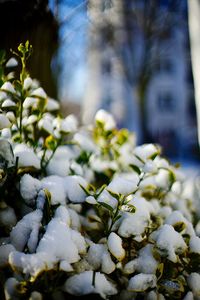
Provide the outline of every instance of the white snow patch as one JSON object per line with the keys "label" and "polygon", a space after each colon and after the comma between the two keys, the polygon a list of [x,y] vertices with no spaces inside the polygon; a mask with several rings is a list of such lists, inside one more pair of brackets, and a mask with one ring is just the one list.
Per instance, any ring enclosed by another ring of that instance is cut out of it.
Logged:
{"label": "white snow patch", "polygon": [[28,174],[24,174],[26,175],[23,175],[20,181],[20,192],[22,197],[26,202],[28,204],[32,204],[34,201],[38,193],[41,188],[41,182],[37,179]]}
{"label": "white snow patch", "polygon": [[73,276],[68,279],[67,280],[64,285],[63,290],[73,295],[80,296],[80,295],[84,295],[92,293],[96,293],[101,295],[102,298],[106,299],[106,295],[107,296],[113,295],[117,293],[117,290],[112,283],[107,280],[104,274],[99,273],[101,272],[96,272],[95,276],[94,285],[93,284],[93,272],[91,271],[85,271],[85,272]]}
{"label": "white snow patch", "polygon": [[200,254],[200,238],[196,236],[192,236],[190,239],[189,244],[190,252],[192,253],[196,253]]}
{"label": "white snow patch", "polygon": [[192,273],[188,276],[187,280],[188,284],[194,295],[195,296],[197,297],[197,300],[200,296],[200,274],[195,272],[193,273]]}
{"label": "white snow patch", "polygon": [[12,244],[4,244],[6,245],[1,245],[0,248],[0,267],[3,267],[7,265],[8,263],[9,254],[14,251],[16,250]]}
{"label": "white snow patch", "polygon": [[128,291],[136,291],[140,292],[145,291],[149,288],[154,288],[156,286],[157,280],[156,276],[153,274],[145,274],[141,273],[136,275],[129,280],[128,289]]}
{"label": "white snow patch", "polygon": [[113,254],[112,255],[120,261],[122,261],[124,259],[125,255],[125,251],[122,246],[122,239],[115,233],[113,232],[112,231],[108,237],[108,241],[107,242],[109,251]]}
{"label": "white snow patch", "polygon": [[118,194],[128,195],[129,194],[137,189],[137,185],[139,181],[139,176],[135,174],[131,174],[132,176],[129,175],[129,177],[127,179],[125,174],[121,174],[123,175],[118,175],[113,178],[113,179],[109,184],[106,189]]}
{"label": "white snow patch", "polygon": [[11,125],[11,124],[7,116],[1,113],[0,116],[0,130],[5,128],[9,128]]}
{"label": "white snow patch", "polygon": [[17,250],[22,251],[23,251],[26,244],[30,252],[32,253],[35,251],[38,241],[39,227],[40,229],[41,223],[40,225],[42,218],[42,214],[41,210],[38,209],[24,216],[16,225],[12,230],[10,234],[11,243],[12,243]]}
{"label": "white snow patch", "polygon": [[177,262],[177,255],[175,254],[180,254],[184,252],[187,248],[187,245],[186,245],[184,240],[180,234],[174,230],[173,226],[166,224],[162,226],[156,231],[155,231],[151,234],[151,238],[156,241],[156,247],[161,256],[167,257],[169,260],[175,263]]}
{"label": "white snow patch", "polygon": [[106,111],[102,109],[101,109],[96,113],[95,117],[95,121],[98,122],[102,123],[104,125],[104,129],[108,131],[113,129],[116,128],[116,124],[114,119],[113,116]]}
{"label": "white snow patch", "polygon": [[19,144],[15,146],[14,151],[15,158],[19,157],[18,158],[18,167],[33,167],[37,169],[40,169],[40,160],[34,152],[33,149],[29,148],[26,144]]}

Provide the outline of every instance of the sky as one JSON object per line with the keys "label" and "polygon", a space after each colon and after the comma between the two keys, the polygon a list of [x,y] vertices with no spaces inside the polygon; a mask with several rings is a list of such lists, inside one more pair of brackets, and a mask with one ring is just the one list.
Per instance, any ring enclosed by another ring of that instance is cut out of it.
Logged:
{"label": "sky", "polygon": [[[53,72],[57,69],[56,75],[58,73],[58,97],[61,101],[72,100],[76,102],[80,102],[83,94],[87,75],[86,68],[86,61],[87,37],[88,20],[87,16],[86,7],[87,1],[75,0],[64,0],[59,4],[58,11],[58,20],[60,25],[59,36],[59,48],[55,58],[52,63]],[[50,8],[55,14],[55,0],[50,0],[49,3]]]}

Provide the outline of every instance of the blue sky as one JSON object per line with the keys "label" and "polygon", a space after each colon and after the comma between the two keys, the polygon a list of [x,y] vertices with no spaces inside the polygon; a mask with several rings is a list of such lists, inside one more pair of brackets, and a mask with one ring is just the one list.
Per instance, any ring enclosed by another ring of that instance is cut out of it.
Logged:
{"label": "blue sky", "polygon": [[[59,71],[58,83],[59,95],[60,100],[72,100],[79,103],[83,94],[86,80],[86,60],[87,38],[88,19],[87,16],[86,7],[87,1],[73,0],[74,1],[64,0],[59,4],[58,11],[58,15],[59,23],[61,24],[59,32],[59,41],[60,45],[56,56],[52,64],[53,72],[57,67]],[[52,11],[55,12],[55,0],[50,0],[49,5]]]}

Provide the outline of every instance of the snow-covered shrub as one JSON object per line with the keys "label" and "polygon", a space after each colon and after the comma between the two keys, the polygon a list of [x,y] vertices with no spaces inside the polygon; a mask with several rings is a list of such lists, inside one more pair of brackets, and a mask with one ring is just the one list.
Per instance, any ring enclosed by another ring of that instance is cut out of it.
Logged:
{"label": "snow-covered shrub", "polygon": [[111,115],[103,110],[98,111],[93,124],[87,127],[79,126],[75,117],[71,115],[63,119],[59,111],[59,103],[48,97],[45,92],[35,80],[31,79],[26,70],[25,63],[29,55],[30,47],[28,43],[19,46],[19,54],[22,64],[22,71],[19,80],[3,75],[0,91],[0,196],[0,265],[1,299],[66,299],[70,297],[97,294],[104,299],[200,299],[200,226],[194,188],[188,189],[188,183],[182,171],[162,157],[160,147],[152,144],[136,146],[134,134],[124,129],[117,130],[115,121]]}

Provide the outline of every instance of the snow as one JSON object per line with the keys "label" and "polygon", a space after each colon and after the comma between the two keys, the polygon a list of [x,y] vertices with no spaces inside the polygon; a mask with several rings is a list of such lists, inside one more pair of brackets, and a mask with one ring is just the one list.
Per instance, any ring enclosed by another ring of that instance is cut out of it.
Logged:
{"label": "snow", "polygon": [[133,260],[128,262],[124,267],[124,272],[127,274],[131,274],[137,271],[141,273],[150,274],[155,274],[158,266],[158,262],[155,259],[153,255],[153,245],[147,244],[146,246],[141,249],[140,250],[137,258]]}
{"label": "snow", "polygon": [[195,272],[194,272],[190,274],[187,279],[188,284],[194,295],[195,296],[196,296],[198,300],[200,296],[200,274],[199,274]]}
{"label": "snow", "polygon": [[59,267],[60,270],[67,272],[72,272],[73,270],[73,268],[70,263],[65,260],[63,261],[61,261]]}
{"label": "snow", "polygon": [[42,300],[43,299],[42,294],[36,291],[33,291],[30,296],[29,300]]}
{"label": "snow", "polygon": [[11,93],[13,94],[17,93],[16,92],[12,84],[10,84],[12,83],[8,81],[4,83],[1,87],[1,89]]}
{"label": "snow", "polygon": [[41,119],[38,123],[38,128],[41,130],[42,129],[49,133],[49,134],[53,135],[53,126],[51,120],[48,120],[50,119],[44,117],[44,118]]}
{"label": "snow", "polygon": [[69,174],[70,169],[70,160],[73,159],[74,155],[72,151],[69,147],[65,146],[61,146],[59,147],[58,147],[54,154],[54,155],[50,161],[47,166],[47,171],[48,175],[56,175],[63,176],[63,177]]}
{"label": "snow", "polygon": [[104,125],[104,129],[107,131],[114,130],[112,129],[116,128],[116,124],[114,119],[113,116],[104,110],[102,109],[101,109],[96,113],[95,117],[95,121],[98,122],[102,123]]}
{"label": "snow", "polygon": [[157,280],[156,276],[153,274],[145,274],[141,273],[136,275],[129,280],[128,289],[128,291],[145,291],[149,288],[154,288],[156,286]]}
{"label": "snow", "polygon": [[198,253],[200,256],[200,238],[196,236],[192,236],[190,239],[189,244],[190,252],[193,253]]}
{"label": "snow", "polygon": [[[36,248],[36,234],[32,232],[37,228],[38,222],[36,214],[37,210],[24,217],[11,232],[11,243],[16,246],[17,251],[12,252],[9,257],[9,261],[12,266],[20,270],[26,274],[30,274],[36,276],[41,270],[48,269],[52,269],[56,263],[61,262],[60,268],[70,268],[70,264],[80,260],[79,254],[86,254],[86,242],[80,233],[69,228],[70,218],[66,207],[61,206],[56,209],[54,218],[48,223],[45,234],[44,234]],[[28,247],[30,252],[36,249],[36,253],[28,254],[21,252],[28,239]],[[31,219],[33,224],[29,224]],[[30,229],[32,230],[30,234]]]}
{"label": "snow", "polygon": [[154,210],[152,205],[148,201],[143,198],[136,196],[130,201],[129,200],[129,204],[134,205],[136,209],[135,213],[124,212],[120,220],[120,225],[118,230],[118,234],[123,237],[127,238],[133,236],[134,241],[135,240],[140,241],[145,237],[142,237],[143,232],[144,233],[150,222],[150,215]]}
{"label": "snow", "polygon": [[6,117],[8,118],[11,123],[14,123],[16,119],[16,118],[13,112],[11,111],[10,111],[6,113]]}
{"label": "snow", "polygon": [[86,250],[87,246],[85,241],[82,235],[78,231],[71,229],[71,238],[74,243],[76,246],[78,250],[79,254],[86,254]]}
{"label": "snow", "polygon": [[6,206],[5,208],[1,207],[0,212],[0,226],[2,226],[6,227],[7,230],[9,230],[14,226],[16,225],[17,221],[17,220],[14,209],[12,207]]}
{"label": "snow", "polygon": [[40,160],[34,152],[32,148],[30,148],[25,144],[18,144],[14,149],[14,154],[16,159],[18,156],[18,167],[32,167],[36,169],[40,169]]}
{"label": "snow", "polygon": [[36,98],[30,97],[26,97],[23,103],[23,108],[27,109],[33,106],[36,102]]}
{"label": "snow", "polygon": [[42,253],[26,254],[22,252],[16,251],[14,251],[10,253],[9,258],[9,262],[13,268],[17,269],[24,273],[25,274],[29,275],[36,276],[43,270],[52,269],[54,265],[56,262],[55,257],[52,257],[50,253]]}
{"label": "snow", "polygon": [[5,299],[8,300],[14,300],[18,298],[17,292],[16,292],[18,284],[19,286],[19,281],[17,281],[17,279],[13,277],[9,277],[5,283],[5,289],[4,287],[5,293]]}
{"label": "snow", "polygon": [[32,87],[33,82],[31,78],[30,77],[26,77],[28,78],[25,78],[23,85],[24,90],[27,90]]}
{"label": "snow", "polygon": [[112,197],[109,193],[105,188],[102,193],[100,195],[97,200],[98,200],[99,204],[101,202],[105,203],[109,205],[113,208],[116,208],[117,206],[117,198],[116,200],[113,196]]}
{"label": "snow", "polygon": [[125,251],[122,246],[122,239],[115,233],[113,232],[112,231],[108,237],[108,243],[107,241],[109,251],[110,251],[115,258],[119,261],[122,261],[124,259],[125,255]]}
{"label": "snow", "polygon": [[40,226],[41,226],[42,214],[41,210],[37,209],[37,210],[25,215],[16,225],[12,230],[10,234],[10,237],[12,245],[19,251],[23,251],[26,244],[29,250],[31,254],[35,251],[38,241],[38,237]]}
{"label": "snow", "polygon": [[37,122],[38,118],[36,115],[32,115],[28,117],[27,120],[27,125],[33,124],[33,123]]}
{"label": "snow", "polygon": [[58,101],[55,100],[51,98],[48,98],[47,105],[46,106],[46,110],[49,111],[54,111],[59,109],[59,105]]}
{"label": "snow", "polygon": [[[81,248],[81,253],[86,245],[84,240],[80,235],[76,241],[76,244],[74,241],[72,237],[73,234],[68,226],[58,218],[54,217],[50,222],[47,227],[46,231],[44,235],[40,241],[36,251],[38,253],[42,253],[40,252],[51,254],[57,261],[61,261],[65,260],[69,263],[73,263],[78,261],[80,259],[79,252],[80,248]],[[78,242],[80,243],[79,245]]]}
{"label": "snow", "polygon": [[79,231],[81,230],[81,223],[80,218],[77,212],[73,209],[68,208],[68,210],[70,217],[71,223],[70,225],[72,229]]}
{"label": "snow", "polygon": [[88,184],[85,179],[80,176],[76,175],[72,175],[74,176],[66,176],[64,179],[64,184],[67,195],[68,200],[74,203],[80,203],[85,201],[86,194],[80,186],[81,185],[86,188]]}
{"label": "snow", "polygon": [[60,204],[64,205],[66,202],[66,193],[64,185],[64,181],[63,178],[55,175],[51,175],[51,176],[44,177],[41,181],[41,184],[43,189],[47,189],[50,192],[51,196],[51,204],[53,205]]}
{"label": "snow", "polygon": [[67,133],[76,131],[77,130],[78,122],[75,116],[71,114],[72,115],[68,115],[65,119],[61,121],[60,126],[60,131],[63,132]]}
{"label": "snow", "polygon": [[36,89],[31,93],[31,96],[35,96],[41,98],[39,97],[43,98],[47,98],[47,95],[43,89],[43,88],[40,87]]}
{"label": "snow", "polygon": [[110,170],[108,169],[114,170],[114,171],[118,169],[118,166],[116,161],[113,161],[107,160],[104,158],[98,156],[94,154],[93,153],[90,157],[89,162],[91,169],[99,173],[106,171],[104,170]]}
{"label": "snow", "polygon": [[66,225],[70,226],[71,222],[71,218],[69,212],[69,210],[64,206],[60,205],[56,210],[54,217],[55,218],[56,218],[61,222],[65,223]]}
{"label": "snow", "polygon": [[10,68],[11,67],[16,67],[18,65],[18,61],[13,57],[12,57],[7,61],[6,66],[6,67]]}
{"label": "snow", "polygon": [[22,197],[26,202],[28,204],[33,204],[35,203],[35,199],[42,186],[40,181],[37,179],[28,174],[24,174],[21,179],[20,182],[20,192]]}
{"label": "snow", "polygon": [[11,133],[10,128],[5,128],[1,130],[1,137],[4,139],[8,139],[8,141],[11,137]]}
{"label": "snow", "polygon": [[109,190],[117,194],[127,195],[133,192],[137,189],[137,185],[139,181],[139,176],[135,174],[131,174],[131,177],[130,174],[128,178],[127,179],[125,174],[121,174],[114,177],[114,178],[109,184],[106,189],[109,191]]}
{"label": "snow", "polygon": [[80,188],[80,184],[85,187],[87,186],[87,182],[81,177],[76,175],[63,177],[55,175],[51,175],[51,176],[44,177],[41,181],[42,188],[47,189],[51,194],[51,202],[53,205],[58,204],[65,204],[67,200],[68,200],[74,203],[80,203],[84,201],[85,201],[85,193],[81,187]]}
{"label": "snow", "polygon": [[166,257],[171,261],[175,263],[177,262],[177,255],[175,254],[180,254],[187,250],[187,246],[184,240],[180,234],[174,230],[174,228],[170,225],[166,224],[162,226],[156,231],[155,231],[151,234],[151,238],[156,242],[156,248],[160,255]]}
{"label": "snow", "polygon": [[107,274],[111,274],[115,270],[116,266],[114,262],[112,261],[110,253],[108,251],[104,251],[102,257],[101,269],[103,273]]}
{"label": "snow", "polygon": [[16,106],[15,102],[9,99],[5,99],[3,102],[2,107],[4,108],[15,107]]}
{"label": "snow", "polygon": [[14,166],[14,157],[13,152],[11,146],[11,145],[8,141],[4,139],[0,139],[0,155],[6,160],[8,165],[7,164],[8,168],[9,168],[13,166]]}
{"label": "snow", "polygon": [[8,263],[8,258],[10,253],[16,250],[12,244],[4,244],[6,245],[1,245],[0,248],[0,267],[5,267]]}
{"label": "snow", "polygon": [[96,147],[94,143],[91,139],[85,132],[80,132],[80,131],[76,133],[75,134],[73,138],[74,142],[78,144],[82,150],[86,151],[90,153],[94,152],[96,149]]}
{"label": "snow", "polygon": [[8,128],[12,125],[11,124],[7,116],[6,115],[1,113],[0,116],[0,130],[4,128]]}
{"label": "snow", "polygon": [[[144,162],[148,159],[153,155],[158,152],[158,150],[155,145],[151,144],[144,144],[140,146],[137,146],[134,150],[134,154],[144,161]],[[140,166],[144,165],[138,160],[137,161],[137,165],[139,164]]]}
{"label": "snow", "polygon": [[185,296],[183,299],[184,300],[194,300],[193,294],[190,290]]}
{"label": "snow", "polygon": [[117,293],[117,289],[115,288],[113,284],[106,279],[105,275],[98,272],[95,273],[95,278],[94,285],[92,284],[93,282],[93,272],[91,271],[85,271],[85,272],[73,276],[68,279],[67,280],[64,285],[63,290],[73,295],[80,296],[80,295],[84,295],[92,293],[96,293],[100,294],[102,298],[106,299],[106,295],[107,296],[113,295]]}
{"label": "snow", "polygon": [[93,243],[89,248],[87,255],[87,260],[93,269],[96,270],[100,268],[102,261],[102,256],[105,250],[105,245],[101,244],[97,244]]}
{"label": "snow", "polygon": [[173,226],[174,227],[178,225],[184,224],[185,229],[184,227],[183,233],[189,234],[190,236],[194,236],[195,234],[194,227],[193,229],[192,223],[189,222],[183,215],[180,211],[175,210],[169,215],[165,221],[165,223]]}

